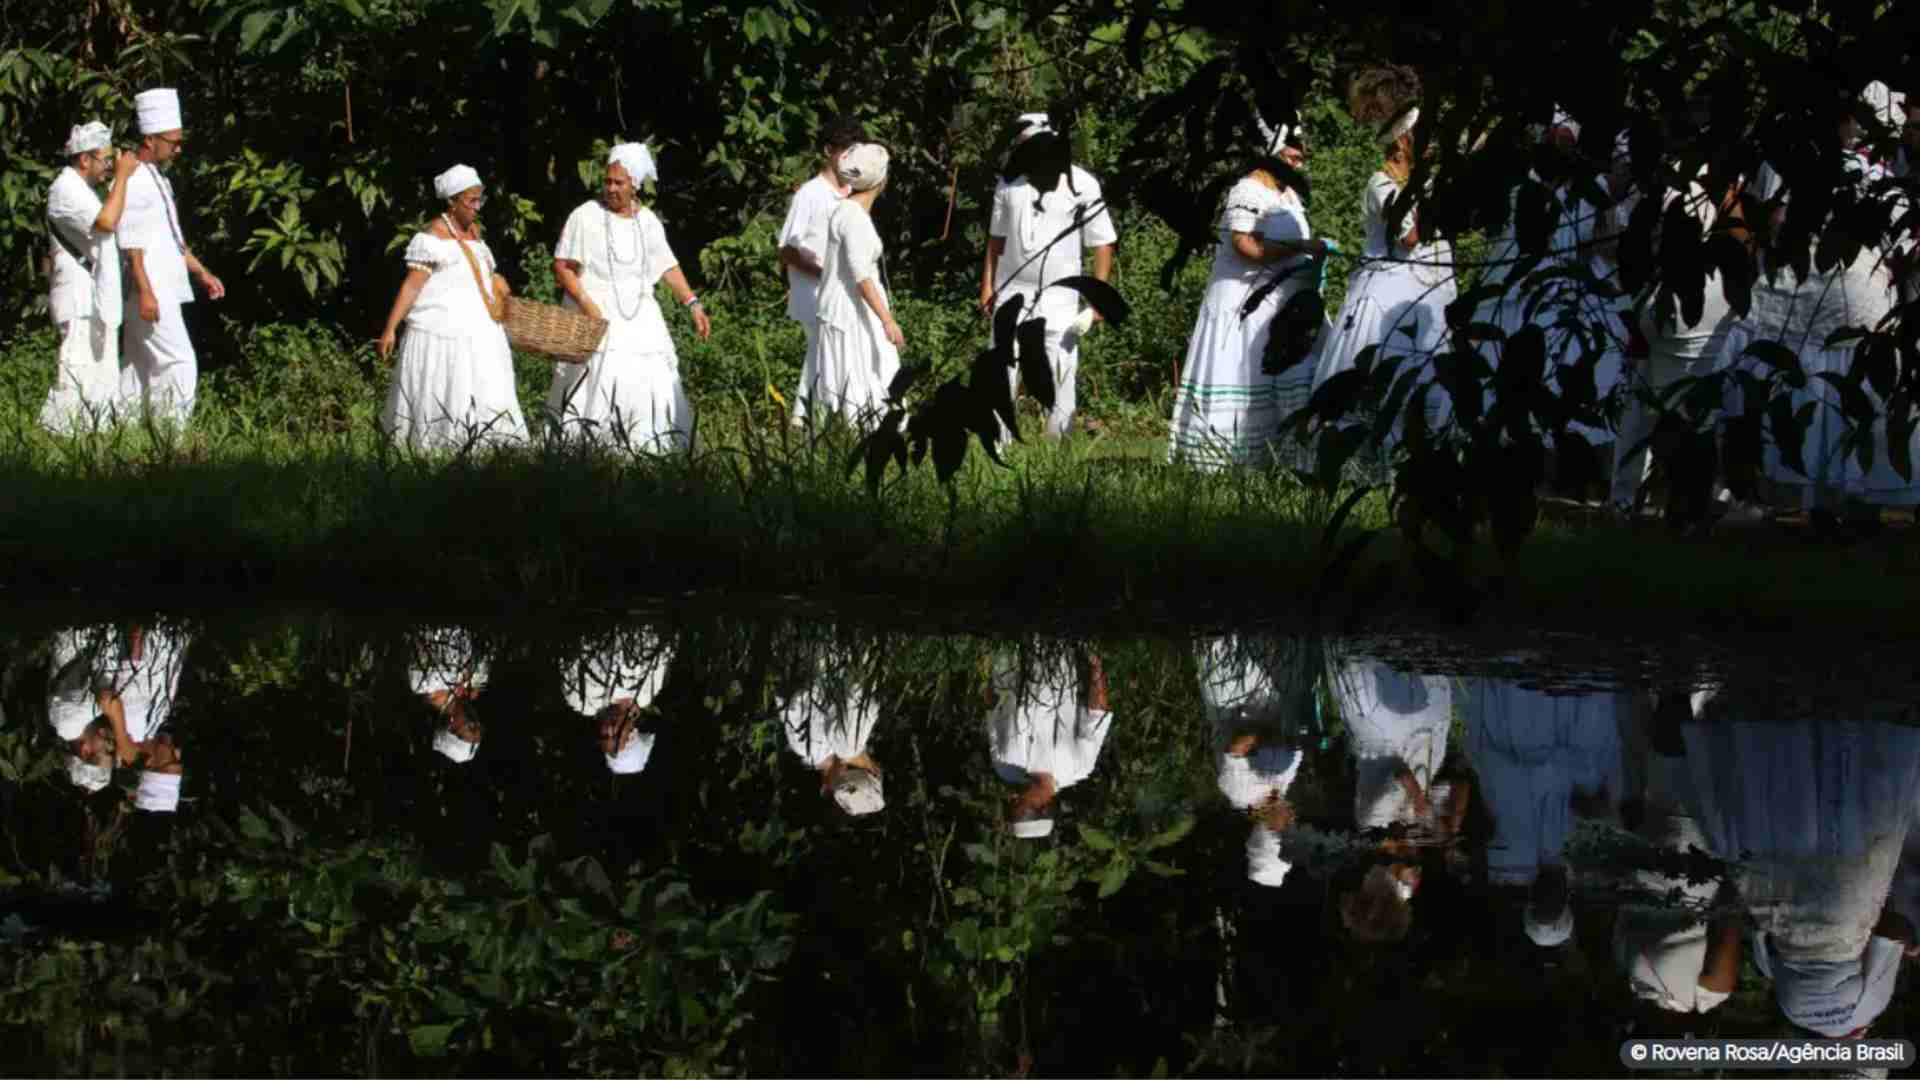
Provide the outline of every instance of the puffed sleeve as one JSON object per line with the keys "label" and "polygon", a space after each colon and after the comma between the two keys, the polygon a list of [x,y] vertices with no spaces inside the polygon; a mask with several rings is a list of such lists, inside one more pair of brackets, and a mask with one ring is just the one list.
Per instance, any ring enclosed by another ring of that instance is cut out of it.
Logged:
{"label": "puffed sleeve", "polygon": [[664,225],[653,211],[643,208],[638,212],[648,255],[648,267],[661,276],[678,265],[678,260],[670,245]]}
{"label": "puffed sleeve", "polygon": [[439,270],[447,260],[447,245],[441,243],[430,232],[422,231],[412,238],[403,257],[404,262],[412,269],[419,269],[430,273]]}
{"label": "puffed sleeve", "polygon": [[1085,215],[1081,229],[1083,247],[1090,249],[1117,243],[1117,233],[1105,202],[1099,182],[1092,175],[1077,169],[1076,181],[1077,197]]}
{"label": "puffed sleeve", "polygon": [[[1367,188],[1365,198],[1365,210],[1368,218],[1387,222],[1389,205],[1401,192],[1400,186],[1384,173],[1375,173]],[[1414,216],[1409,214],[1402,219],[1402,231],[1399,238],[1402,242],[1417,228]]]}
{"label": "puffed sleeve", "polygon": [[573,262],[583,267],[588,263],[592,229],[588,216],[595,204],[586,203],[572,212],[566,222],[554,251],[554,258]]}
{"label": "puffed sleeve", "polygon": [[863,213],[848,214],[845,224],[846,233],[844,240],[853,281],[857,284],[871,279],[877,281],[879,261],[882,253],[882,242],[870,217]]}
{"label": "puffed sleeve", "polygon": [[1005,239],[1009,234],[1012,218],[1010,186],[1006,181],[999,181],[996,186],[993,199],[990,221],[990,237]]}
{"label": "puffed sleeve", "polygon": [[1221,229],[1227,233],[1254,233],[1261,219],[1269,211],[1269,200],[1264,197],[1267,189],[1251,178],[1243,178],[1230,189],[1220,219]]}

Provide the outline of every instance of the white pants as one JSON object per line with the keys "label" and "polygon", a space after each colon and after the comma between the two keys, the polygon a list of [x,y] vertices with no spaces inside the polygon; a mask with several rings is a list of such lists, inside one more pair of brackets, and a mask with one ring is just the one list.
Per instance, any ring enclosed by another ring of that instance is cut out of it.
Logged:
{"label": "white pants", "polygon": [[149,409],[154,417],[185,425],[192,413],[197,382],[197,357],[182,317],[182,304],[162,302],[156,322],[148,323],[131,311],[125,325],[127,366],[121,372],[119,391],[124,415],[137,415]]}
{"label": "white pants", "polygon": [[120,389],[118,326],[109,326],[89,316],[71,320],[62,325],[63,335],[58,355],[56,377],[41,411],[40,424],[49,431],[63,435],[95,429],[110,423]]}
{"label": "white pants", "polygon": [[[1652,468],[1651,455],[1646,448],[1634,449],[1653,433],[1656,414],[1635,396],[1628,401],[1622,415],[1616,441],[1615,469],[1611,487],[1611,499],[1616,504],[1631,504],[1638,496]],[[1710,354],[1695,357],[1675,356],[1656,347],[1650,355],[1639,359],[1637,369],[1622,376],[1627,385],[1636,389],[1649,387],[1657,397],[1663,397],[1669,388],[1684,377],[1710,375],[1717,369],[1719,357]]]}
{"label": "white pants", "polygon": [[[1059,439],[1069,431],[1076,408],[1076,384],[1079,336],[1071,330],[1072,315],[1061,317],[1049,314],[1044,346],[1055,377],[1054,404],[1046,419],[1045,436],[1051,439]],[[1009,375],[1010,387],[1017,399],[1019,370],[1017,363]],[[1002,443],[1010,440],[1010,434],[1003,431]]]}
{"label": "white pants", "polygon": [[805,338],[805,349],[800,379],[791,404],[790,421],[793,426],[804,428],[808,423],[808,412],[809,396],[814,386],[819,380],[817,369],[818,341],[820,329],[818,321],[814,320],[800,322]]}

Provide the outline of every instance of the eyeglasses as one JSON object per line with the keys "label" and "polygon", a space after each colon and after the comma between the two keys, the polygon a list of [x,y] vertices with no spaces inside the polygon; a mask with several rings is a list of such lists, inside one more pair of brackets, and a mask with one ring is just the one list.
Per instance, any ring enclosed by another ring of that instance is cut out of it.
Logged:
{"label": "eyeglasses", "polygon": [[184,142],[184,135],[169,136],[165,135],[156,135],[155,138],[172,146],[176,147],[180,145]]}
{"label": "eyeglasses", "polygon": [[477,211],[483,207],[487,200],[483,194],[459,199],[459,204]]}

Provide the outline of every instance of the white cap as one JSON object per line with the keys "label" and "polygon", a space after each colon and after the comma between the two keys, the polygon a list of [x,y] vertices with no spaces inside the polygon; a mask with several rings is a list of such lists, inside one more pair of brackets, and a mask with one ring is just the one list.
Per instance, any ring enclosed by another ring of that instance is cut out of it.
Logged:
{"label": "white cap", "polygon": [[1564,944],[1572,935],[1574,923],[1570,904],[1562,904],[1556,916],[1548,917],[1535,905],[1530,903],[1524,911],[1523,923],[1526,934],[1533,943],[1539,946],[1549,948]]}
{"label": "white cap", "polygon": [[76,756],[69,757],[69,777],[73,783],[89,792],[96,792],[105,787],[111,779],[112,769],[108,766],[98,766]]}
{"label": "white cap", "polygon": [[463,764],[473,759],[477,752],[478,742],[469,742],[447,729],[442,729],[435,734],[432,748],[456,764]]}
{"label": "white cap", "polygon": [[482,186],[482,181],[476,170],[464,164],[458,164],[438,175],[433,182],[436,196],[443,200],[450,200],[462,193],[475,187]]}
{"label": "white cap", "polygon": [[105,124],[98,121],[92,121],[85,124],[72,126],[64,151],[66,156],[70,157],[102,149],[111,144],[111,131]]}
{"label": "white cap", "polygon": [[1265,887],[1281,887],[1291,868],[1290,863],[1281,856],[1281,839],[1278,833],[1263,826],[1255,826],[1249,834],[1246,844],[1247,874],[1249,880]]}
{"label": "white cap", "polygon": [[834,786],[833,797],[836,804],[850,816],[862,816],[880,811],[885,807],[882,779],[878,774],[870,770],[857,767],[848,767],[842,771]]}
{"label": "white cap", "polygon": [[140,775],[138,787],[135,794],[135,805],[142,810],[163,813],[172,813],[178,808],[183,774],[144,770]]}
{"label": "white cap", "polygon": [[634,185],[637,186],[649,179],[657,179],[657,171],[653,157],[646,145],[638,143],[624,143],[615,146],[609,151],[608,165],[619,165],[627,171]]}
{"label": "white cap", "polygon": [[864,192],[878,187],[887,177],[890,155],[885,147],[875,143],[860,143],[850,148],[842,154],[836,166],[840,175],[853,192]]}
{"label": "white cap", "polygon": [[153,135],[181,129],[183,125],[182,116],[177,91],[167,88],[156,88],[137,94],[134,100],[139,130],[142,135]]}
{"label": "white cap", "polygon": [[648,763],[655,738],[653,734],[630,730],[621,748],[615,755],[604,755],[609,772],[618,775],[628,775],[640,773]]}
{"label": "white cap", "polygon": [[92,723],[96,715],[94,701],[86,699],[76,701],[62,695],[55,695],[49,698],[49,719],[56,733],[61,740],[69,742],[81,736]]}
{"label": "white cap", "polygon": [[1010,824],[1009,833],[1014,837],[1020,839],[1040,839],[1051,835],[1055,822],[1050,818],[1035,818],[1016,821]]}

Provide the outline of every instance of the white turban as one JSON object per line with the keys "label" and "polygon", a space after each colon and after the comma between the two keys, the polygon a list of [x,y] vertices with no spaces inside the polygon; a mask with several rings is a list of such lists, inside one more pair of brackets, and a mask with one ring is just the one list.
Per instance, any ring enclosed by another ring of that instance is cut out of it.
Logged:
{"label": "white turban", "polygon": [[1052,818],[1036,818],[1013,822],[1009,827],[1009,834],[1018,839],[1040,839],[1051,835],[1054,825]]}
{"label": "white turban", "polygon": [[1018,128],[1015,140],[1017,144],[1043,133],[1054,133],[1049,114],[1042,112],[1021,114],[1016,121]]}
{"label": "white turban", "polygon": [[609,151],[608,165],[618,165],[625,169],[636,187],[648,179],[657,179],[658,174],[653,157],[644,143],[624,143],[615,146]]}
{"label": "white turban", "polygon": [[171,813],[177,809],[183,778],[182,774],[146,770],[141,773],[135,796],[135,805],[142,810],[161,813]]}
{"label": "white turban", "polygon": [[478,743],[469,742],[447,729],[443,729],[436,733],[432,748],[456,764],[463,764],[471,760],[477,753]]}
{"label": "white turban", "polygon": [[1263,826],[1256,826],[1250,833],[1246,842],[1247,876],[1250,881],[1266,887],[1280,888],[1291,868],[1290,864],[1281,855],[1281,838],[1278,833]]}
{"label": "white turban", "polygon": [[154,135],[181,129],[184,125],[177,93],[174,89],[160,88],[145,91],[137,95],[134,100],[139,130],[142,135]]}
{"label": "white turban", "polygon": [[468,166],[461,164],[452,167],[436,177],[434,181],[434,189],[437,196],[443,200],[450,200],[462,193],[475,187],[481,186],[481,179],[476,171]]}
{"label": "white turban", "polygon": [[65,695],[55,695],[49,699],[49,718],[56,733],[61,740],[69,742],[80,737],[92,723],[96,715],[95,705],[91,697],[75,699]]}
{"label": "white turban", "polygon": [[629,775],[641,772],[648,762],[655,739],[654,734],[635,731],[630,731],[617,754],[604,755],[609,772],[618,775]]}
{"label": "white turban", "polygon": [[96,792],[105,787],[111,779],[111,767],[96,765],[75,756],[71,756],[69,762],[69,777],[74,784],[89,792]]}
{"label": "white turban", "polygon": [[862,816],[882,810],[885,806],[882,780],[878,774],[870,770],[856,767],[850,767],[842,771],[834,786],[833,797],[837,805],[850,816]]}
{"label": "white turban", "polygon": [[1569,113],[1556,105],[1551,127],[1556,128],[1567,128],[1576,140],[1581,132],[1581,125]]}
{"label": "white turban", "polygon": [[864,192],[877,187],[886,179],[890,157],[886,148],[876,143],[859,143],[844,152],[838,162],[838,170],[841,177],[854,192]]}
{"label": "white turban", "polygon": [[1391,125],[1382,133],[1380,141],[1383,146],[1392,146],[1402,136],[1412,131],[1419,118],[1419,109],[1415,107],[1410,109]]}
{"label": "white turban", "polygon": [[1574,923],[1570,904],[1562,904],[1556,916],[1547,918],[1537,905],[1529,903],[1523,915],[1523,926],[1528,937],[1536,945],[1549,948],[1557,946],[1565,942],[1571,937]]}
{"label": "white turban", "polygon": [[71,157],[105,148],[111,144],[111,131],[105,124],[98,121],[93,121],[72,127],[64,151],[66,156]]}

